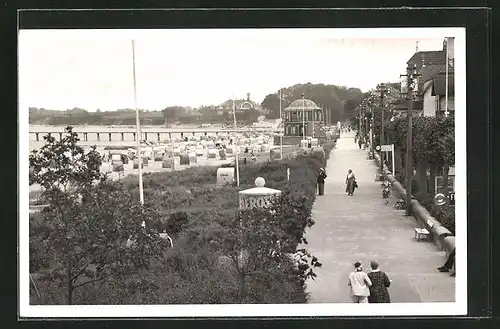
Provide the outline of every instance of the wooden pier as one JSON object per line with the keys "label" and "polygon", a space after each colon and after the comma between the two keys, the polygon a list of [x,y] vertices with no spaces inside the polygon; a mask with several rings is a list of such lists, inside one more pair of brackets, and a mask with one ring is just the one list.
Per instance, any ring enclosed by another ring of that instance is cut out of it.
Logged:
{"label": "wooden pier", "polygon": [[[234,133],[234,129],[225,129],[211,130],[195,129],[197,130],[188,129],[181,131],[179,130],[175,131],[167,129],[163,131],[142,131],[141,133],[143,138],[140,140],[161,141],[161,135],[168,135],[168,139],[172,139],[173,134],[178,135],[182,138],[199,135],[206,136],[210,133],[216,136],[229,136]],[[105,141],[106,136],[108,141],[126,141],[125,136],[133,135],[133,141],[136,141],[137,135],[136,131],[121,131],[117,130],[111,131],[82,131],[74,130],[74,132],[83,137],[81,141],[89,141],[89,135],[96,136],[97,139],[92,141]],[[42,140],[44,135],[57,135],[61,141],[66,132],[58,131],[46,131],[29,131],[30,135],[34,135],[37,142]],[[243,129],[237,129],[237,133],[254,132],[271,132],[271,130],[267,128],[241,128]],[[114,139],[113,137],[118,137],[118,139]]]}

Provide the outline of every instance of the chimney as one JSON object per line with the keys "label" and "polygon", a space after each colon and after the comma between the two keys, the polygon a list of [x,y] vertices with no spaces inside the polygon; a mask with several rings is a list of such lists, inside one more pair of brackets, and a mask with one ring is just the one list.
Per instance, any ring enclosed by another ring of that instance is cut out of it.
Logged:
{"label": "chimney", "polygon": [[452,60],[454,59],[454,37],[449,37],[447,42],[448,54],[449,59]]}

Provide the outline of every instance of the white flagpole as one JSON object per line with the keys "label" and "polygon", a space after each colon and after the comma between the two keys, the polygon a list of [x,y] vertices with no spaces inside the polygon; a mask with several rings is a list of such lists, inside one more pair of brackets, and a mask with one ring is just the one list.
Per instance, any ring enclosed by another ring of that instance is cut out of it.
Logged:
{"label": "white flagpole", "polygon": [[448,75],[449,55],[448,51],[449,47],[449,40],[447,36],[446,39],[446,58],[445,77],[445,117],[448,117]]}
{"label": "white flagpole", "polygon": [[141,205],[144,204],[143,182],[142,175],[142,157],[140,148],[142,135],[141,134],[140,122],[139,111],[137,104],[136,80],[135,59],[135,43],[132,39],[132,45],[133,67],[133,75],[134,93],[134,97],[136,113],[136,119],[137,145],[138,167],[139,185],[140,201]]}
{"label": "white flagpole", "polygon": [[[280,119],[280,123],[284,128],[284,125],[282,115],[282,96],[281,89],[280,87],[279,94],[279,101]],[[280,160],[284,159],[283,158],[283,134],[280,129]]]}
{"label": "white flagpole", "polygon": [[239,151],[239,146],[237,142],[237,138],[236,134],[237,130],[237,123],[235,109],[235,105],[234,92],[232,96],[233,104],[233,109],[234,129],[234,134],[235,152],[235,156],[236,176],[236,180],[238,188],[240,186],[239,173],[239,159],[238,155]]}
{"label": "white flagpole", "polygon": [[302,125],[303,135],[303,140],[307,139],[305,137],[306,133],[305,132],[305,101],[304,94],[302,94],[303,106],[302,107],[302,119],[303,127]]}

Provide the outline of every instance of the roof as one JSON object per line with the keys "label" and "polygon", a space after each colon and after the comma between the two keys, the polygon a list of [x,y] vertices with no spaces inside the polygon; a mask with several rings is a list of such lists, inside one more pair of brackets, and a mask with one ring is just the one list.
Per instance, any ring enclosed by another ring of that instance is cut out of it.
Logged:
{"label": "roof", "polygon": [[446,52],[442,50],[438,51],[420,51],[415,53],[407,62],[407,64],[416,64],[419,71],[422,65],[444,65],[446,61]]}
{"label": "roof", "polygon": [[[235,100],[234,101],[236,110],[237,109],[242,109],[259,108],[258,104],[250,100],[251,101],[249,101],[245,99],[237,99]],[[233,105],[233,101],[234,100],[230,99],[219,105],[219,108],[224,109],[232,109]]]}
{"label": "roof", "polygon": [[[450,61],[450,65],[448,67],[448,72],[449,74],[453,74],[454,72],[454,66],[452,61]],[[445,74],[446,72],[446,66],[444,65],[442,65],[440,69],[437,73],[439,74],[440,73]]]}
{"label": "roof", "polygon": [[[433,79],[432,94],[433,96],[437,95],[444,96],[446,93],[446,75],[444,74],[437,74]],[[448,75],[448,95],[454,95],[454,75],[453,73]]]}
{"label": "roof", "polygon": [[422,88],[420,89],[419,90],[420,95],[424,95],[430,87],[431,89],[433,84],[433,79],[431,79],[429,80],[424,82]]}
{"label": "roof", "polygon": [[429,80],[442,69],[444,69],[444,65],[442,64],[438,64],[440,65],[426,65],[421,68],[420,73],[419,82],[419,84],[421,80],[421,83],[425,82]]}
{"label": "roof", "polygon": [[307,110],[315,110],[320,109],[322,108],[318,107],[314,101],[307,99],[298,99],[294,101],[288,106],[288,107],[283,110],[286,111]]}
{"label": "roof", "polygon": [[445,65],[426,65],[421,68],[420,72],[420,76],[418,79],[418,94],[423,94],[425,90],[424,91],[424,86],[427,81],[432,80],[435,75],[442,69],[444,69]]}

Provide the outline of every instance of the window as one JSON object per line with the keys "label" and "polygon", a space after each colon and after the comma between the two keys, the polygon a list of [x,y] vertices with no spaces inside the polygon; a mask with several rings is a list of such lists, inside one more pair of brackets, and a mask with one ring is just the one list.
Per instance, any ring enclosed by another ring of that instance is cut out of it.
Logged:
{"label": "window", "polygon": [[[444,184],[443,177],[441,176],[436,176],[435,178],[436,194],[443,193],[443,182]],[[448,176],[448,193],[455,193],[455,176],[450,176],[452,175]]]}
{"label": "window", "polygon": [[295,126],[290,126],[291,130],[291,135],[296,135],[297,131],[296,133],[296,126],[294,125]]}

